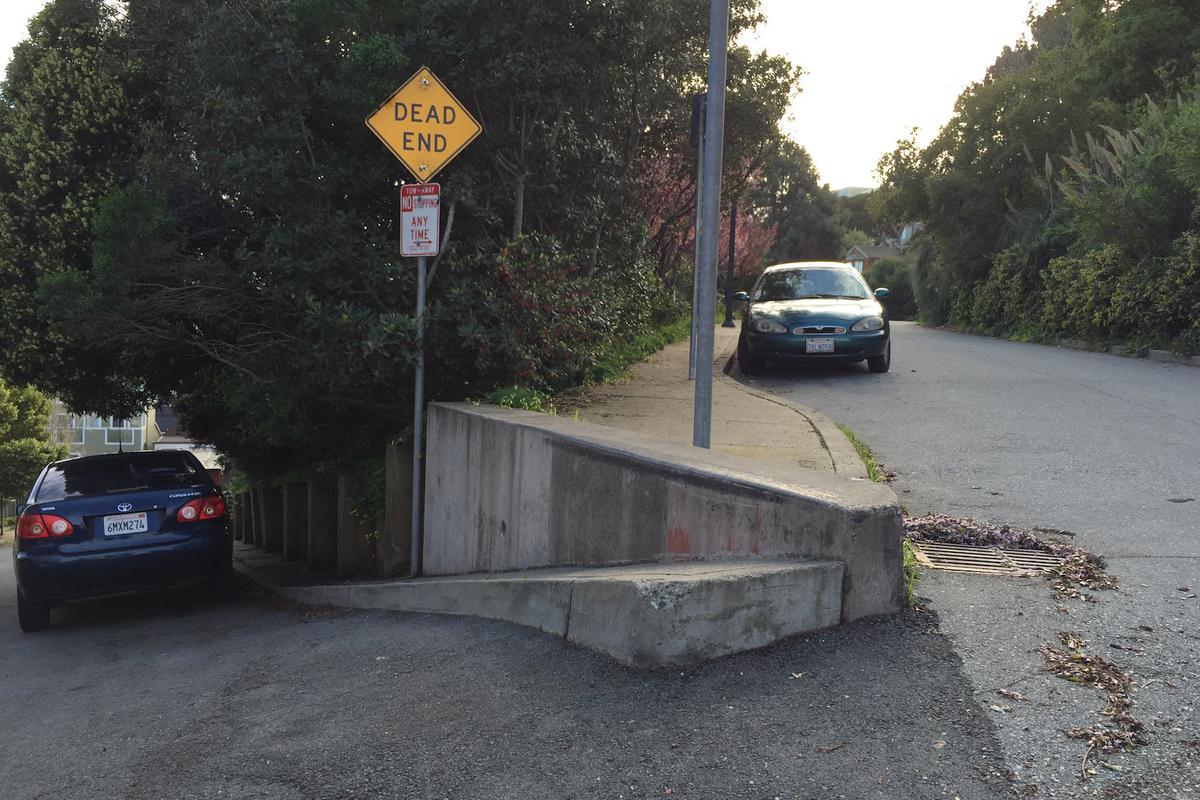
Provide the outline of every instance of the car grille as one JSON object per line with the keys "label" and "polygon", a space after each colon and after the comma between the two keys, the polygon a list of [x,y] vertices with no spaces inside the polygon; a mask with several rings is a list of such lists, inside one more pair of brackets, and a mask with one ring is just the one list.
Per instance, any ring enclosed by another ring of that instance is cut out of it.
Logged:
{"label": "car grille", "polygon": [[839,326],[802,326],[794,328],[793,332],[796,335],[811,334],[842,334],[846,333],[846,328]]}

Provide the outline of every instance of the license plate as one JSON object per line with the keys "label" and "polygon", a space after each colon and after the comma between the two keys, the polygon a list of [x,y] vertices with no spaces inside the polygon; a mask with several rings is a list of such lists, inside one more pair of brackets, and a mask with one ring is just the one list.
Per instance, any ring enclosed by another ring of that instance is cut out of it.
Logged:
{"label": "license plate", "polygon": [[103,518],[103,528],[105,536],[112,536],[143,532],[148,532],[148,521],[146,512],[107,516]]}
{"label": "license plate", "polygon": [[817,353],[834,353],[835,339],[810,338],[806,340],[806,353],[812,354]]}

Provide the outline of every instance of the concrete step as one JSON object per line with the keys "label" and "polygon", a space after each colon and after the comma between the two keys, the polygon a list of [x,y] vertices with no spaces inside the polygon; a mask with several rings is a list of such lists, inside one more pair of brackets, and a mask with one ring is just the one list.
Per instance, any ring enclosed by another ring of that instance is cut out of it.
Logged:
{"label": "concrete step", "polygon": [[538,629],[608,655],[625,664],[641,667],[690,667],[721,656],[762,647],[786,637],[839,624],[844,564],[833,560],[772,560],[768,561],[698,561],[580,569],[543,569],[520,572],[431,578],[414,580],[275,587],[279,592],[299,602],[352,608],[470,615],[512,622]]}

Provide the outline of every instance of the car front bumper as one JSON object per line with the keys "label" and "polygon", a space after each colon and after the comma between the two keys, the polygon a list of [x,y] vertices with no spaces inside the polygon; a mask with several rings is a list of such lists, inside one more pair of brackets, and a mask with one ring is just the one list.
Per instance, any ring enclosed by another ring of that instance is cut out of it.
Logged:
{"label": "car front bumper", "polygon": [[[765,334],[747,331],[745,335],[748,347],[753,355],[762,359],[824,361],[859,361],[883,354],[888,344],[889,329],[865,333],[851,333],[836,335],[808,334],[798,335],[791,333]],[[834,349],[833,353],[807,353],[806,348],[807,339],[834,339]]]}
{"label": "car front bumper", "polygon": [[230,565],[232,560],[232,539],[227,530],[192,535],[187,540],[112,552],[64,555],[52,545],[38,546],[14,553],[14,565],[19,588],[29,598],[40,601],[57,602],[181,585],[202,579]]}

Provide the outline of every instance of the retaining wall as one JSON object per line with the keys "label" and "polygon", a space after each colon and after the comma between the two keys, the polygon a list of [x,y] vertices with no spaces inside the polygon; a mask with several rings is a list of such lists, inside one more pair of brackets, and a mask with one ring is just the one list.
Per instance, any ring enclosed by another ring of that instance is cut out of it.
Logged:
{"label": "retaining wall", "polygon": [[717,558],[788,558],[831,559],[843,562],[842,620],[897,612],[902,596],[901,516],[896,497],[888,488],[865,481],[750,460],[665,442],[650,442],[632,433],[537,413],[466,404],[432,404],[429,410],[425,505],[424,574],[432,576],[563,566],[603,566],[660,561]]}

